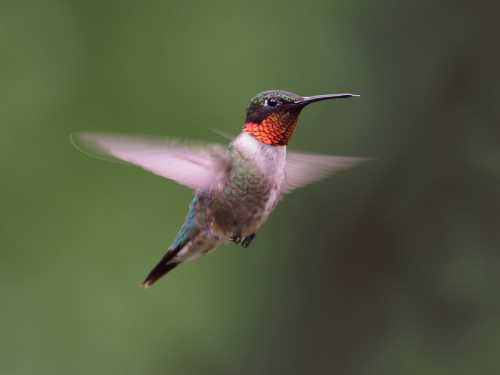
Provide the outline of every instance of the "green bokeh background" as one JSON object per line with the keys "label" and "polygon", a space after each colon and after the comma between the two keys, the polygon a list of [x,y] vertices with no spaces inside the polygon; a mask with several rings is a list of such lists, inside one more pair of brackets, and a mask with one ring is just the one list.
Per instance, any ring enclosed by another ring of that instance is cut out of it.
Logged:
{"label": "green bokeh background", "polygon": [[[483,374],[500,372],[499,222],[500,206],[500,63],[499,2],[441,1],[305,1],[247,2],[0,0],[0,294],[0,375],[48,374]],[[140,281],[170,243],[183,220],[192,192],[137,169],[86,158],[69,144],[68,134],[81,130],[152,134],[224,142],[212,129],[234,134],[241,128],[245,106],[256,92],[277,87],[305,95],[346,91],[361,93],[360,99],[317,104],[304,111],[291,148],[334,154],[372,156],[378,160],[287,196],[248,250],[232,245],[176,270],[149,291],[137,287]]]}

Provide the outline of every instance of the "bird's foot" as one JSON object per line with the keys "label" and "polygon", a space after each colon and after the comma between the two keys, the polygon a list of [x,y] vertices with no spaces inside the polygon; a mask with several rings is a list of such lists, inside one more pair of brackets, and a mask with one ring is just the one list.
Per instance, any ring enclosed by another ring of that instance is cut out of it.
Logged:
{"label": "bird's foot", "polygon": [[252,242],[255,239],[256,235],[255,233],[244,238],[241,242],[241,246],[245,248],[247,248]]}
{"label": "bird's foot", "polygon": [[239,235],[235,235],[231,237],[230,240],[237,244],[240,244],[242,240],[242,237]]}

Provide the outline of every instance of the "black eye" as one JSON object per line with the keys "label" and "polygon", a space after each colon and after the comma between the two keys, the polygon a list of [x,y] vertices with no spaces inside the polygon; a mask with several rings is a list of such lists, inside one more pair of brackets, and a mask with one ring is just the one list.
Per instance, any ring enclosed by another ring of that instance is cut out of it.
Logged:
{"label": "black eye", "polygon": [[278,100],[273,98],[268,98],[270,99],[266,99],[265,104],[266,105],[270,107],[275,107],[279,104]]}

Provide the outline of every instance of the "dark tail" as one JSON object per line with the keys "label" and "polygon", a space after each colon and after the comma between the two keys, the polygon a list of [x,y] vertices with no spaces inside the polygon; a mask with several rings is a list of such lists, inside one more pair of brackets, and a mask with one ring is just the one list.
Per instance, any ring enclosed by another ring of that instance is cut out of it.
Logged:
{"label": "dark tail", "polygon": [[182,262],[175,260],[176,255],[196,236],[199,231],[196,221],[196,205],[199,198],[195,196],[191,204],[185,221],[178,233],[173,243],[167,252],[146,278],[142,284],[143,287],[147,288],[154,284],[159,279]]}
{"label": "dark tail", "polygon": [[171,249],[167,252],[152,270],[143,282],[142,285],[145,288],[152,286],[155,282],[177,266],[177,265],[181,263],[172,261],[172,260],[182,248],[184,246],[178,246],[177,248]]}

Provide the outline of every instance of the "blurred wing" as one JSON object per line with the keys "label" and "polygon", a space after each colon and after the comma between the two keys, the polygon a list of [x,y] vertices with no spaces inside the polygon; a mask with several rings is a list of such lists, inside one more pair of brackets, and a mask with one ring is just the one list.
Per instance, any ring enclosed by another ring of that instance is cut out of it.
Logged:
{"label": "blurred wing", "polygon": [[366,158],[334,156],[288,152],[285,170],[285,180],[284,193],[289,192],[294,189],[298,188],[317,181],[339,171],[349,168],[360,162],[370,160]]}
{"label": "blurred wing", "polygon": [[89,155],[114,161],[123,161],[140,167],[162,177],[172,180],[196,190],[208,185],[220,172],[224,171],[224,165],[229,162],[226,149],[219,145],[191,146],[167,139],[93,133],[78,133],[71,136],[71,140],[77,149]]}

